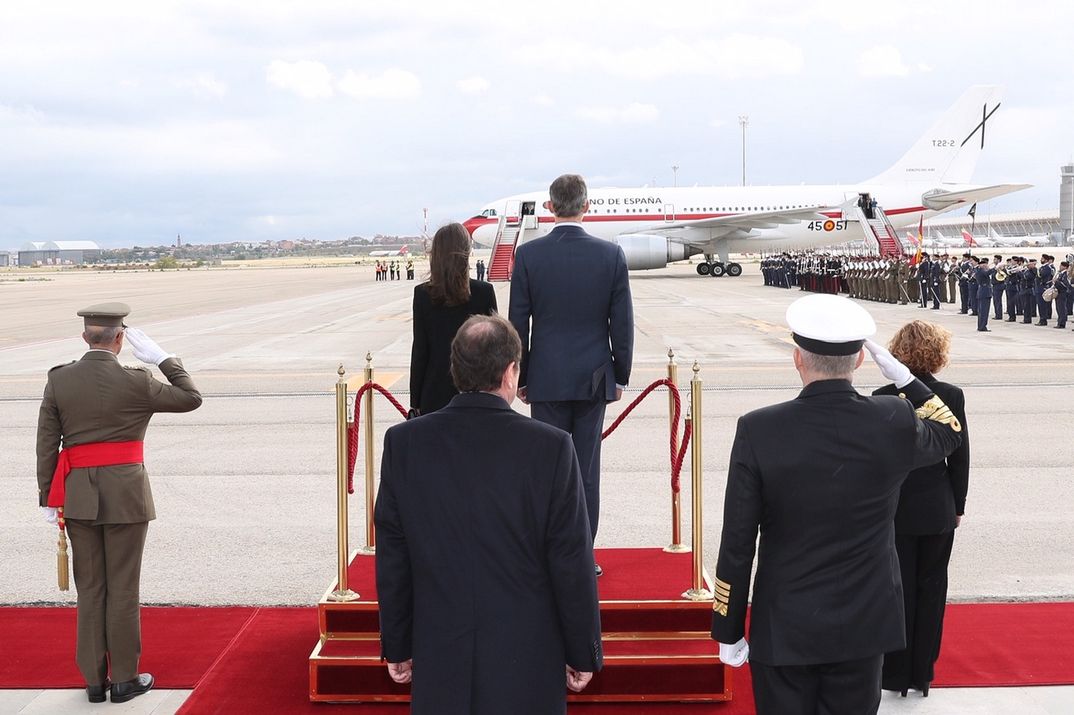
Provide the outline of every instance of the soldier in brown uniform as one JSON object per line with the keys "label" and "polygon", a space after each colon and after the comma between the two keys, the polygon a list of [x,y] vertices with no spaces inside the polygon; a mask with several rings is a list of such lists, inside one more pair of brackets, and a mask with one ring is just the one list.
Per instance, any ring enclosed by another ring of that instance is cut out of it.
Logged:
{"label": "soldier in brown uniform", "polygon": [[[112,702],[124,702],[153,688],[153,676],[147,673],[139,674],[140,638],[139,586],[142,554],[149,521],[156,516],[147,472],[142,459],[142,440],[154,412],[188,412],[200,406],[202,398],[178,358],[165,352],[141,331],[123,326],[123,319],[131,310],[121,302],[92,306],[77,313],[86,321],[82,336],[91,349],[79,360],[50,369],[40,410],[37,437],[37,470],[40,503],[48,521],[65,527],[72,543],[74,580],[77,590],[77,663],[86,682],[89,702],[103,702],[109,686]],[[164,384],[153,377],[148,369],[122,367],[117,358],[126,337],[138,360],[157,365],[172,384]]]}

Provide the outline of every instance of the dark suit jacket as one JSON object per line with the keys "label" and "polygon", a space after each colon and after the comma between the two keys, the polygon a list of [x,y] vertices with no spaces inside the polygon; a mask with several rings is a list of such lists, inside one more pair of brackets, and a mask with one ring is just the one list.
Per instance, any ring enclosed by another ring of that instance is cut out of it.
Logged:
{"label": "dark suit jacket", "polygon": [[491,315],[497,311],[497,303],[493,286],[489,283],[474,280],[470,280],[470,298],[467,303],[456,306],[434,305],[429,294],[427,282],[417,285],[414,290],[413,309],[413,336],[410,380],[411,406],[418,409],[421,414],[427,414],[443,407],[458,393],[450,376],[450,355],[451,343],[462,324],[474,314]]}
{"label": "dark suit jacket", "polygon": [[[171,384],[157,381],[147,368],[122,366],[115,356],[105,351],[91,350],[81,360],[50,369],[39,414],[37,437],[37,469],[40,505],[46,504],[60,447],[100,442],[143,441],[152,415],[158,412],[188,412],[201,405],[202,398],[178,357],[162,361],[159,367]],[[155,519],[155,509],[147,472],[143,463],[102,467],[73,469],[67,477],[64,517],[101,524],[138,523]]]}
{"label": "dark suit jacket", "polygon": [[554,229],[546,236],[524,244],[517,249],[511,282],[509,318],[521,337],[523,352],[519,385],[527,387],[528,401],[592,400],[602,389],[606,400],[614,400],[616,384],[628,385],[632,363],[634,321],[626,260],[621,248],[613,243],[590,236],[577,226],[562,226]]}
{"label": "dark suit jacket", "polygon": [[979,266],[975,269],[976,281],[978,286],[977,291],[977,296],[978,300],[985,298],[992,298],[991,278],[995,270],[984,266]]}
{"label": "dark suit jacket", "polygon": [[[930,374],[916,375],[928,388],[941,398],[962,424],[962,443],[944,460],[913,470],[901,487],[895,519],[895,532],[914,535],[934,535],[953,531],[956,527],[956,515],[964,514],[970,459],[970,451],[965,413],[965,399],[961,389],[948,383],[939,381]],[[876,390],[873,395],[898,395],[899,391],[892,383]]]}
{"label": "dark suit jacket", "polygon": [[[859,395],[848,380],[824,380],[806,385],[797,399],[750,412],[739,419],[731,452],[725,499],[723,528],[716,574],[717,609],[723,596],[727,615],[714,611],[712,636],[721,643],[735,643],[743,636],[752,562],[759,528],[760,534],[750,631],[751,660],[774,666],[830,663],[865,658],[905,646],[904,606],[893,524],[900,488],[910,470],[939,461],[960,444],[959,434],[944,424],[918,419],[910,402],[896,397],[867,397]],[[928,391],[915,382],[913,387],[927,396]]]}
{"label": "dark suit jacket", "polygon": [[385,435],[381,484],[375,507],[377,535],[376,565],[383,655],[390,663],[414,659],[412,712],[438,715],[500,713],[545,715],[565,711],[565,663],[584,671],[598,671],[602,663],[599,616],[592,545],[577,459],[568,433],[518,414],[500,397],[483,393],[458,394],[446,408],[390,428]]}

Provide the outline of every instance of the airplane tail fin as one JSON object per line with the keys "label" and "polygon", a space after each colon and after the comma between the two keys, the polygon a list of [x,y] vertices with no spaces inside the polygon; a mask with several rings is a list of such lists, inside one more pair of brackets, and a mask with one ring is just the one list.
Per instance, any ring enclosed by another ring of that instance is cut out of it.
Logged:
{"label": "airplane tail fin", "polygon": [[979,247],[976,241],[972,235],[969,231],[963,229],[961,232],[962,236],[966,243],[970,247]]}
{"label": "airplane tail fin", "polygon": [[409,245],[405,245],[400,249],[399,254],[402,256],[407,256],[409,253]]}
{"label": "airplane tail fin", "polygon": [[984,147],[986,132],[991,116],[1000,105],[1003,87],[988,85],[971,87],[942,115],[892,167],[872,179],[867,183],[945,183],[964,184],[970,182],[978,160]]}

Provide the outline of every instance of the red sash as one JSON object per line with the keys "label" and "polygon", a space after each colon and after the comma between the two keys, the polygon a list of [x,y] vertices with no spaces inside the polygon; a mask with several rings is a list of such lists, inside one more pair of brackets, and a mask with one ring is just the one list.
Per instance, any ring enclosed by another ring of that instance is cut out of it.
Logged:
{"label": "red sash", "polygon": [[143,441],[130,441],[128,442],[112,442],[90,443],[67,447],[59,452],[47,502],[49,507],[63,507],[65,500],[65,479],[72,469],[111,466],[127,464],[139,464],[143,462]]}

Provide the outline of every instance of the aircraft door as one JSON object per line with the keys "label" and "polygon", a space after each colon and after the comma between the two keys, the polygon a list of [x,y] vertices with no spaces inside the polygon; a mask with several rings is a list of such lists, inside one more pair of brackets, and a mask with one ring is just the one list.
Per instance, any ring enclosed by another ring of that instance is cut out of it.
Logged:
{"label": "aircraft door", "polygon": [[664,204],[663,207],[664,214],[664,218],[665,222],[671,222],[675,221],[675,215],[674,208],[673,204]]}
{"label": "aircraft door", "polygon": [[509,224],[516,224],[520,221],[521,209],[521,201],[513,199],[507,201],[504,212],[505,222]]}
{"label": "aircraft door", "polygon": [[528,230],[536,229],[538,225],[536,213],[536,201],[528,201],[521,204],[521,216],[522,224],[521,229]]}

